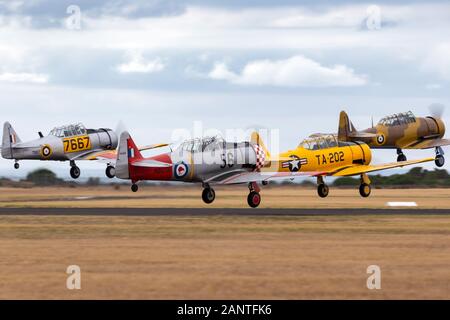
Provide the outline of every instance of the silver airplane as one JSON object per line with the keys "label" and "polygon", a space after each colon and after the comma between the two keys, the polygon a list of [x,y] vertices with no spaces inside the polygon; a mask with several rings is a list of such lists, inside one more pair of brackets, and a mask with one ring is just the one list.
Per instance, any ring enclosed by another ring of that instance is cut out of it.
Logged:
{"label": "silver airplane", "polygon": [[10,123],[6,122],[4,125],[1,152],[3,158],[16,160],[14,164],[15,169],[19,169],[19,160],[70,161],[70,174],[72,178],[77,179],[81,172],[79,167],[77,167],[75,161],[82,160],[98,160],[107,163],[106,174],[109,178],[115,177],[115,150],[118,144],[118,139],[117,135],[113,130],[104,128],[96,129],[86,129],[81,123],[54,128],[46,137],[39,131],[39,138],[28,142],[22,142]]}
{"label": "silver airplane", "polygon": [[[311,173],[297,172],[279,172],[277,159],[270,158],[270,154],[258,134],[254,132],[250,141],[237,143],[227,142],[222,137],[205,137],[201,139],[194,139],[185,141],[175,148],[170,148],[170,152],[163,152],[155,156],[144,158],[135,144],[128,132],[123,132],[120,137],[116,163],[116,178],[131,180],[131,191],[138,192],[137,182],[146,180],[165,181],[178,181],[194,183],[201,183],[203,187],[202,200],[208,204],[215,200],[215,192],[212,185],[247,184],[250,191],[247,200],[249,206],[255,208],[259,206],[261,200],[259,182],[263,185],[267,185],[271,181],[292,179],[297,176],[306,175],[311,175]],[[276,166],[272,169],[262,170],[266,166],[275,161]]]}

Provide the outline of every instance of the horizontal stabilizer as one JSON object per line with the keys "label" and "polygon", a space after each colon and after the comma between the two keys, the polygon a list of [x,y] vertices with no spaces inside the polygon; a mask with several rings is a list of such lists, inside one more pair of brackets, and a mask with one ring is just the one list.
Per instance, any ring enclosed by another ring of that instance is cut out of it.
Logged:
{"label": "horizontal stabilizer", "polygon": [[355,133],[350,133],[349,132],[348,137],[356,139],[365,139],[376,138],[377,136],[377,135],[373,133],[359,132],[353,132]]}
{"label": "horizontal stabilizer", "polygon": [[169,163],[166,163],[154,160],[147,159],[145,160],[139,160],[132,163],[131,165],[135,167],[139,167],[156,168],[165,168],[170,167],[173,165]]}

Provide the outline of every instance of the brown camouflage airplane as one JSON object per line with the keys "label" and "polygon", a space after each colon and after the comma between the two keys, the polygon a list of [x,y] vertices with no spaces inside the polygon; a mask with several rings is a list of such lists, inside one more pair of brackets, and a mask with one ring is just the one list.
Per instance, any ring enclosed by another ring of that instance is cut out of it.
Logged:
{"label": "brown camouflage airplane", "polygon": [[338,141],[361,141],[366,143],[372,148],[376,148],[397,149],[397,162],[408,160],[401,149],[422,149],[435,148],[436,152],[435,163],[438,167],[442,167],[445,162],[442,146],[450,145],[450,139],[443,139],[445,132],[445,126],[440,116],[415,117],[411,111],[392,115],[382,118],[376,126],[360,131],[356,130],[345,111],[341,111],[339,123],[338,136]]}

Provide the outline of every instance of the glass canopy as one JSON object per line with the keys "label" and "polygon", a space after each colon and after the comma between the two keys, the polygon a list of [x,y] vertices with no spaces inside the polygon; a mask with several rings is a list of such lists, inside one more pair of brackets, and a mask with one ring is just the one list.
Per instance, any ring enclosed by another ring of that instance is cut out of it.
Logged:
{"label": "glass canopy", "polygon": [[387,116],[381,119],[378,124],[386,126],[391,126],[402,125],[411,123],[416,122],[416,119],[414,115],[411,111],[407,111],[409,112],[400,113]]}
{"label": "glass canopy", "polygon": [[52,135],[58,137],[68,137],[73,136],[84,135],[88,132],[87,131],[83,124],[79,123],[77,124],[67,125],[59,127],[56,127],[50,131],[49,135]]}

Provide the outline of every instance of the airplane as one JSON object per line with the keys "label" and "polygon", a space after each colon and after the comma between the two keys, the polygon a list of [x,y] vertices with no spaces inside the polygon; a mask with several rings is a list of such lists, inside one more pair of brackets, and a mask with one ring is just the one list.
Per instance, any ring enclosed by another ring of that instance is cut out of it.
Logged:
{"label": "airplane", "polygon": [[320,197],[328,196],[329,189],[324,180],[325,176],[346,176],[361,175],[361,184],[359,189],[361,197],[368,197],[371,191],[370,180],[366,173],[376,171],[405,166],[435,160],[430,158],[377,165],[370,165],[371,159],[371,150],[367,144],[360,142],[339,142],[336,135],[328,134],[319,134],[313,135],[301,142],[296,149],[282,153],[277,157],[271,157],[270,153],[257,132],[252,133],[250,141],[237,143],[227,142],[221,137],[209,137],[187,140],[181,143],[178,147],[151,157],[144,158],[128,132],[123,132],[120,137],[116,163],[116,178],[131,180],[131,191],[138,192],[137,182],[145,180],[168,181],[180,181],[194,183],[201,183],[203,187],[202,198],[207,205],[215,201],[215,192],[212,185],[247,184],[250,191],[247,198],[247,202],[250,207],[255,208],[259,206],[261,199],[259,183],[266,186],[270,181],[289,180],[302,176],[309,176],[316,177],[318,187],[317,191]]}
{"label": "airplane", "polygon": [[98,129],[86,129],[81,123],[53,128],[47,136],[43,136],[42,132],[38,132],[39,138],[28,142],[22,142],[18,135],[9,122],[5,122],[3,132],[3,137],[1,150],[1,154],[4,159],[15,159],[14,168],[19,169],[19,160],[25,160],[70,161],[70,174],[72,178],[76,179],[80,176],[81,172],[75,161],[82,160],[100,160],[107,163],[106,174],[109,178],[113,178],[115,174],[114,162],[116,157],[115,152],[118,142],[117,134],[111,129],[102,128]]}
{"label": "airplane", "polygon": [[443,139],[445,132],[445,125],[441,118],[442,113],[424,117],[415,117],[411,111],[395,114],[382,118],[376,126],[363,130],[357,130],[349,119],[348,115],[345,111],[341,111],[339,120],[338,137],[338,141],[362,141],[368,144],[372,148],[397,149],[397,162],[408,160],[401,149],[424,149],[435,148],[435,162],[436,166],[441,167],[445,164],[444,152],[442,148],[444,146],[450,145],[450,139]]}

